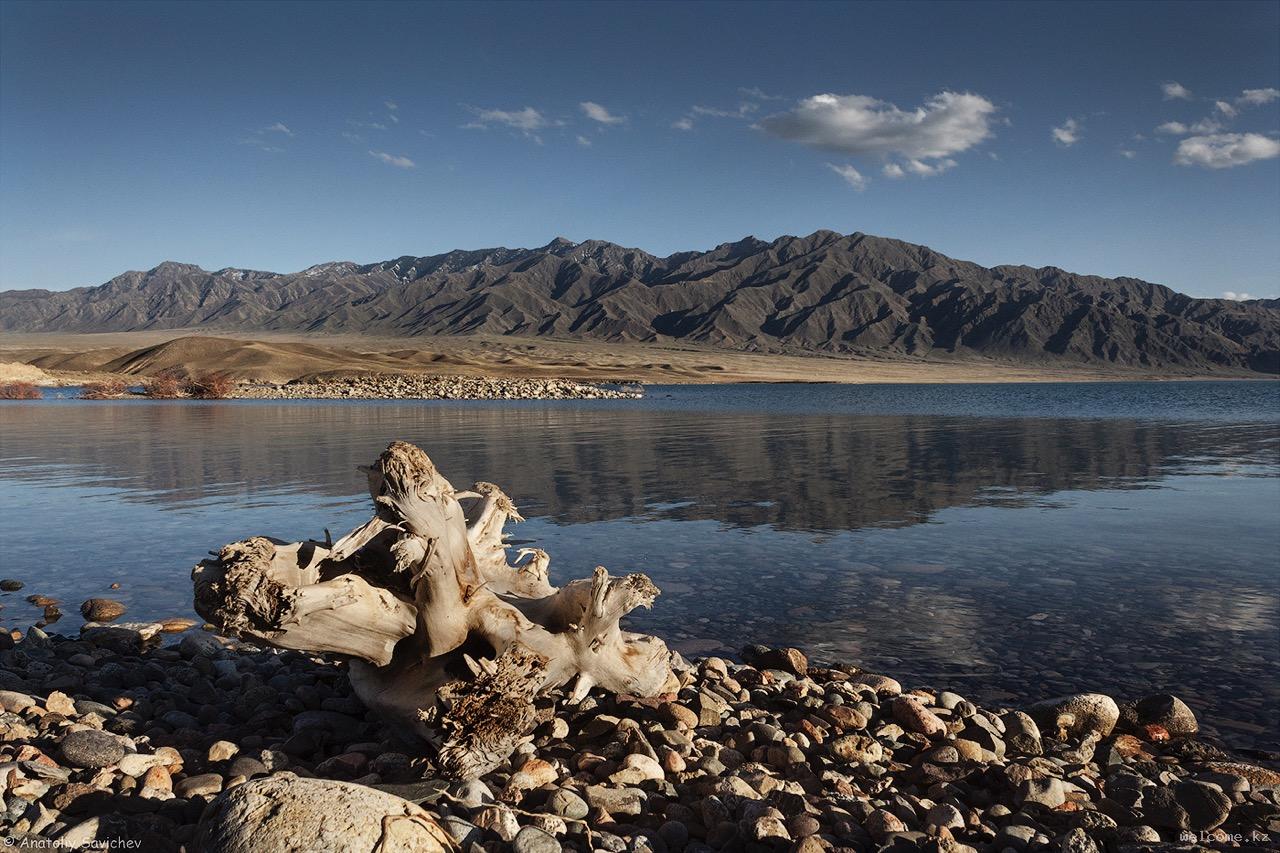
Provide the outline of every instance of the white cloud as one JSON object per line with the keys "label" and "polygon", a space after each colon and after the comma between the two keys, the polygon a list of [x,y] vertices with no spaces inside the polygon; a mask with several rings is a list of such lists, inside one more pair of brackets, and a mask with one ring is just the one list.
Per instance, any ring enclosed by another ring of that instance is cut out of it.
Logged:
{"label": "white cloud", "polygon": [[938,175],[956,166],[956,161],[950,158],[941,160],[932,164],[916,159],[907,160],[906,169],[911,172],[921,177],[929,177]]}
{"label": "white cloud", "polygon": [[1068,147],[1078,142],[1082,137],[1083,129],[1079,121],[1073,118],[1067,118],[1062,125],[1051,128],[1052,139],[1061,146]]}
{"label": "white cloud", "polygon": [[1169,121],[1160,125],[1155,128],[1155,133],[1175,135],[1183,135],[1189,132],[1189,128],[1185,124],[1175,121]]}
{"label": "white cloud", "polygon": [[1280,141],[1255,133],[1228,133],[1187,137],[1180,142],[1174,157],[1174,163],[1184,166],[1198,166],[1214,169],[1230,168],[1261,160],[1280,157]]}
{"label": "white cloud", "polygon": [[384,104],[387,109],[391,111],[394,111],[398,109],[398,104],[390,99],[384,101]]}
{"label": "white cloud", "polygon": [[1234,118],[1238,112],[1235,106],[1225,101],[1217,100],[1215,103],[1215,109],[1227,118]]}
{"label": "white cloud", "polygon": [[905,172],[902,166],[896,163],[887,163],[882,169],[883,176],[893,179],[897,179],[905,177]]}
{"label": "white cloud", "polygon": [[265,128],[264,127],[264,132],[279,132],[291,137],[295,135],[293,131],[281,122],[277,122]]}
{"label": "white cloud", "polygon": [[1204,135],[1216,133],[1222,129],[1222,124],[1218,121],[1212,118],[1207,117],[1192,124],[1189,129],[1191,133]]}
{"label": "white cloud", "polygon": [[606,107],[594,102],[588,101],[586,102],[581,102],[579,106],[587,117],[592,120],[607,125],[615,125],[624,123],[627,120],[625,116],[612,114]]}
{"label": "white cloud", "polygon": [[772,95],[767,93],[757,87],[739,87],[738,92],[745,97],[754,98],[758,100],[786,100],[786,96]]}
{"label": "white cloud", "polygon": [[590,139],[582,135],[577,135],[576,140],[579,145],[583,147],[591,147],[593,143]]}
{"label": "white cloud", "polygon": [[1233,291],[1224,291],[1221,298],[1234,301],[1243,301],[1253,298],[1250,294],[1242,292],[1238,293]]}
{"label": "white cloud", "polygon": [[[997,107],[980,95],[945,91],[932,97],[915,110],[903,110],[893,104],[863,95],[820,94],[800,101],[793,110],[762,118],[757,126],[771,135],[817,148],[849,155],[894,155],[915,161],[939,160],[971,148],[991,136],[989,124]],[[950,168],[939,164],[932,164],[931,169]]]}
{"label": "white cloud", "polygon": [[837,174],[851,187],[860,192],[866,188],[867,180],[853,165],[839,165],[826,162],[826,166]]}
{"label": "white cloud", "polygon": [[379,151],[369,150],[369,154],[382,162],[395,167],[405,169],[411,169],[416,168],[416,163],[408,157],[394,155]]}
{"label": "white cloud", "polygon": [[1263,88],[1259,89],[1245,89],[1236,102],[1253,106],[1263,105],[1272,101],[1280,99],[1280,89],[1272,88]]}
{"label": "white cloud", "polygon": [[735,110],[731,110],[695,105],[691,108],[694,114],[713,117],[743,119],[747,118],[759,109],[758,105],[744,102]]}
{"label": "white cloud", "polygon": [[672,123],[672,128],[683,131],[691,131],[694,127],[694,120],[688,116],[684,116]]}
{"label": "white cloud", "polygon": [[1162,89],[1165,100],[1179,99],[1188,100],[1192,99],[1192,93],[1179,83],[1172,81],[1162,83]]}
{"label": "white cloud", "polygon": [[535,133],[554,124],[535,108],[527,106],[522,109],[512,111],[497,109],[468,108],[475,116],[475,120],[463,126],[466,128],[486,129],[494,125],[506,126],[536,139]]}
{"label": "white cloud", "polygon": [[1126,159],[1135,159],[1137,156],[1137,152],[1133,150],[1129,149],[1122,149],[1117,153]]}

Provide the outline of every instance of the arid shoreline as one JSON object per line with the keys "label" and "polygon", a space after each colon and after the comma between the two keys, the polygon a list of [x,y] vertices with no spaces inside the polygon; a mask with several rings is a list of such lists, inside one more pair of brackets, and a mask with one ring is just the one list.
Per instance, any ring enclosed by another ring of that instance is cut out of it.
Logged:
{"label": "arid shoreline", "polygon": [[614,344],[534,338],[433,337],[425,338],[386,338],[262,333],[251,340],[233,336],[169,330],[154,332],[91,334],[0,334],[0,381],[26,380],[43,385],[68,385],[110,377],[125,378],[149,375],[168,368],[224,372],[239,381],[276,384],[372,374],[447,375],[470,377],[559,379],[611,383],[689,384],[741,382],[936,383],[1063,382],[1212,379],[1266,379],[1264,374],[1231,372],[1216,373],[1131,369],[1108,366],[1019,364],[989,360],[877,358],[740,352],[708,348],[651,344]]}

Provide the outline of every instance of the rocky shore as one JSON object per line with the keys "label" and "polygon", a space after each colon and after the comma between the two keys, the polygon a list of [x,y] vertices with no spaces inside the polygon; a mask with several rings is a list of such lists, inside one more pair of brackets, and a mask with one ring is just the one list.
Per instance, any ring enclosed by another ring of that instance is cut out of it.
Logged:
{"label": "rocky shore", "polygon": [[795,649],[744,648],[742,664],[716,658],[677,663],[680,691],[655,701],[594,693],[574,708],[552,696],[539,700],[538,727],[509,764],[477,781],[450,784],[437,778],[424,749],[397,740],[350,692],[344,665],[306,655],[231,644],[195,629],[162,647],[159,624],[88,624],[75,639],[31,629],[19,640],[0,632],[0,835],[22,849],[135,849],[151,851],[410,850],[651,853],[832,850],[1063,851],[1070,853],[1145,849],[1274,849],[1280,836],[1280,771],[1241,759],[1198,735],[1194,712],[1172,695],[1127,702],[1089,693],[1022,708],[982,708],[949,690],[907,689],[892,678],[847,665],[813,666]]}
{"label": "rocky shore", "polygon": [[609,388],[599,385],[563,379],[473,377],[434,375],[386,374],[369,374],[309,382],[298,381],[280,385],[238,385],[231,396],[239,398],[266,399],[409,399],[442,400],[497,399],[506,400],[543,399],[638,399],[644,395],[639,391]]}

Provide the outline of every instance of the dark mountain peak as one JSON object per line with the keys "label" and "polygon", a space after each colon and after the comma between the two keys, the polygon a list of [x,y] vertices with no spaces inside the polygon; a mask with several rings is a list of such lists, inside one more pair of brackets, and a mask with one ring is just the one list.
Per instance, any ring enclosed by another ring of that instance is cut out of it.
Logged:
{"label": "dark mountain peak", "polygon": [[579,244],[562,236],[557,236],[544,246],[537,250],[545,253],[556,254],[562,254],[578,246]]}
{"label": "dark mountain peak", "polygon": [[204,274],[207,272],[197,265],[184,263],[173,261],[164,261],[146,272],[147,276],[168,275],[179,275]]}
{"label": "dark mountain peak", "polygon": [[331,261],[286,274],[227,268],[210,273],[194,265],[166,261],[148,272],[127,272],[98,287],[59,292],[0,292],[0,330],[82,332],[171,329],[365,333],[391,336],[465,334],[547,336],[614,342],[657,340],[763,352],[797,352],[939,359],[975,357],[1024,363],[1116,365],[1154,371],[1280,371],[1280,300],[1223,301],[1192,298],[1138,279],[1076,275],[1056,267],[1002,266],[989,269],[916,244],[857,232],[847,235],[823,229],[804,236],[783,236],[769,242],[750,235],[707,251],[681,252],[662,258],[608,241],[555,239],[539,249],[488,248],[403,257],[367,265]]}

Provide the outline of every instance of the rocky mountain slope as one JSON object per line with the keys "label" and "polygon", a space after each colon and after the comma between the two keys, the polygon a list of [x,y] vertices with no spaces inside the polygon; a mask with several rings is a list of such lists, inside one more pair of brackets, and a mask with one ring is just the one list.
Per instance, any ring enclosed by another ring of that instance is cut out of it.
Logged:
{"label": "rocky mountain slope", "polygon": [[1231,301],[1193,298],[1138,279],[1075,275],[1053,267],[1000,266],[989,268],[947,257],[925,247],[870,235],[820,231],[807,237],[783,237],[771,242],[749,238],[704,252],[685,252],[662,258],[607,242],[555,240],[542,248],[463,251],[370,264],[326,263],[290,275],[228,268],[214,272],[168,261],[147,272],[127,272],[100,286],[65,291],[0,291],[0,330],[15,332],[89,332],[179,329],[363,333],[385,335],[517,335],[610,341],[685,342],[749,351],[896,355],[935,358],[982,356],[1007,361],[1052,362],[1198,371],[1218,370],[1280,372],[1280,300]]}

